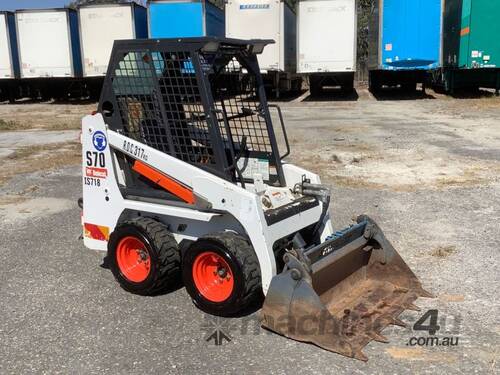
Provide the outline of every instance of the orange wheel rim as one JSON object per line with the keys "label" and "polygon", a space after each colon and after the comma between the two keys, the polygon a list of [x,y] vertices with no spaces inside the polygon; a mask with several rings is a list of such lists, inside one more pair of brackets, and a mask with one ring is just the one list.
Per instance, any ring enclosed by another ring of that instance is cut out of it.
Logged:
{"label": "orange wheel rim", "polygon": [[232,270],[224,258],[214,252],[207,252],[200,253],[194,260],[192,271],[193,278],[196,288],[203,297],[212,302],[222,302],[229,298],[233,291],[234,285],[234,278]]}
{"label": "orange wheel rim", "polygon": [[130,281],[138,283],[144,281],[150,273],[151,265],[150,255],[144,243],[136,237],[128,236],[121,239],[117,246],[116,257],[118,267],[123,276]]}

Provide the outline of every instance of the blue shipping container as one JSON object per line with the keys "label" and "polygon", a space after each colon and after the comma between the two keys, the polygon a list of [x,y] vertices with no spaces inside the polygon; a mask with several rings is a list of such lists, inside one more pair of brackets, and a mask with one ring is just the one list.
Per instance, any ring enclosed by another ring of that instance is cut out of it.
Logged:
{"label": "blue shipping container", "polygon": [[442,6],[443,0],[380,0],[378,11],[378,40],[377,51],[373,51],[378,57],[377,61],[378,69],[391,70],[424,70],[438,68],[441,64],[441,41],[442,19]]}
{"label": "blue shipping container", "polygon": [[184,2],[173,0],[167,0],[165,1],[152,1],[149,6],[149,32],[151,38],[201,37],[202,36],[217,36],[224,37],[225,33],[225,24],[224,11],[207,1]]}

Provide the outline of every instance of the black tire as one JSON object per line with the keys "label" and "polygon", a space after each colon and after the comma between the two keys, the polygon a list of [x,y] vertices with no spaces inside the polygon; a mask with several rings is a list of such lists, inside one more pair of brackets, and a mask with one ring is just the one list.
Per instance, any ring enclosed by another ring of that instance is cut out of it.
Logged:
{"label": "black tire", "polygon": [[353,82],[349,82],[341,86],[342,92],[343,94],[348,95],[352,94],[354,91],[354,82],[352,81]]}
{"label": "black tire", "polygon": [[322,94],[323,92],[322,84],[321,82],[321,78],[310,74],[309,79],[309,84],[310,92],[311,96],[318,96]]}
{"label": "black tire", "polygon": [[[174,237],[168,230],[166,226],[159,222],[150,218],[141,217],[124,222],[119,225],[113,232],[108,243],[108,248],[107,263],[114,276],[123,289],[135,294],[144,295],[154,295],[179,285],[181,277],[181,258],[179,249]],[[117,259],[117,249],[122,239],[127,237],[132,237],[136,238],[144,244],[150,264],[149,272],[144,280],[140,281],[132,281],[127,278],[120,268]]]}
{"label": "black tire", "polygon": [[369,91],[373,93],[376,93],[381,91],[382,87],[382,85],[377,74],[374,72],[370,72],[369,75]]}
{"label": "black tire", "polygon": [[[200,238],[189,247],[183,258],[182,275],[184,284],[195,305],[204,312],[219,316],[233,316],[244,311],[250,306],[257,302],[262,295],[261,278],[259,263],[254,250],[249,241],[244,237],[232,232],[220,232]],[[193,266],[198,256],[208,251],[213,252],[222,257],[229,267],[234,279],[234,284],[231,294],[224,301],[214,302],[204,297],[195,284],[193,273]]]}
{"label": "black tire", "polygon": [[409,93],[413,93],[416,91],[417,87],[417,83],[403,83],[405,84],[401,84],[401,90],[404,92]]}

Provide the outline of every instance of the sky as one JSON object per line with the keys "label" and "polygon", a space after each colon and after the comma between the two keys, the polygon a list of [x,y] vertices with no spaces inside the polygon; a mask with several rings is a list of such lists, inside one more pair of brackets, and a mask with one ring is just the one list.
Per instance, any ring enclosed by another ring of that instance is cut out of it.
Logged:
{"label": "sky", "polygon": [[[13,11],[17,9],[22,9],[45,8],[52,8],[63,7],[71,2],[71,0],[0,0],[0,11],[4,10],[8,10]],[[143,3],[146,1],[142,0],[137,2]]]}
{"label": "sky", "polygon": [[0,10],[8,10],[12,11],[18,9],[44,8],[48,8],[63,7],[71,2],[71,0],[0,0]]}

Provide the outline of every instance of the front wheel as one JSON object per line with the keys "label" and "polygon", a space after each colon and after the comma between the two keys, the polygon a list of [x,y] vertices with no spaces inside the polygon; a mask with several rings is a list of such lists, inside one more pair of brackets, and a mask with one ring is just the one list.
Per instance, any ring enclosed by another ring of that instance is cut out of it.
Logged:
{"label": "front wheel", "polygon": [[183,259],[182,274],[184,284],[195,305],[203,311],[212,315],[225,316],[230,316],[238,314],[257,301],[261,294],[261,278],[258,260],[253,248],[247,239],[233,232],[221,232],[200,238],[190,246]]}

